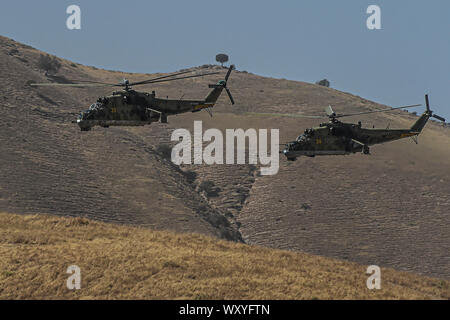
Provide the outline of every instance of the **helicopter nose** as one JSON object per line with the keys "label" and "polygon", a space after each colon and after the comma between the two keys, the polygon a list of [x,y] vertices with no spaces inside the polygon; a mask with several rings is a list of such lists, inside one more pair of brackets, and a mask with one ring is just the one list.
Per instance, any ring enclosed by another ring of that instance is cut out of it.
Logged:
{"label": "helicopter nose", "polygon": [[297,156],[286,147],[282,152],[286,157],[288,161],[295,161],[297,157]]}
{"label": "helicopter nose", "polygon": [[89,131],[91,129],[91,125],[86,121],[82,119],[78,118],[76,121],[72,121],[77,123],[81,130],[82,131]]}
{"label": "helicopter nose", "polygon": [[286,157],[290,157],[289,156],[291,153],[289,149],[289,147],[285,147],[282,152]]}

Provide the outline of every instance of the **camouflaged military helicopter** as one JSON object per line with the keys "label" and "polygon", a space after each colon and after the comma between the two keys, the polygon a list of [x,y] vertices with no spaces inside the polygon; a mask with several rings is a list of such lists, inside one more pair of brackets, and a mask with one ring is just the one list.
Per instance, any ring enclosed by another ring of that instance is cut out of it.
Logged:
{"label": "camouflaged military helicopter", "polygon": [[[294,161],[297,157],[302,156],[314,157],[317,155],[346,155],[354,153],[361,152],[366,155],[370,154],[369,146],[375,145],[400,139],[410,137],[417,143],[417,136],[420,134],[430,117],[446,122],[444,118],[434,114],[430,109],[428,95],[425,95],[426,110],[416,122],[408,129],[388,129],[362,128],[360,120],[358,124],[350,123],[344,123],[338,120],[339,118],[381,112],[386,112],[399,109],[421,106],[417,105],[405,106],[388,109],[370,111],[346,114],[336,114],[330,105],[325,110],[329,118],[329,122],[320,124],[319,127],[309,128],[294,141],[287,143],[284,148],[280,153],[284,154],[289,161]],[[292,115],[280,114],[282,116],[290,116],[304,118],[324,118],[322,116]]]}
{"label": "camouflaged military helicopter", "polygon": [[212,115],[210,110],[215,104],[221,94],[222,90],[225,89],[229,97],[232,104],[234,104],[234,100],[227,86],[227,81],[235,65],[231,65],[226,74],[225,79],[208,86],[212,89],[205,99],[201,100],[176,100],[156,97],[155,90],[151,93],[141,92],[135,91],[130,87],[134,86],[157,83],[219,74],[215,72],[203,74],[177,77],[192,71],[185,71],[132,83],[125,79],[121,83],[115,84],[90,81],[78,81],[83,83],[32,83],[31,86],[93,87],[123,87],[123,91],[115,91],[109,96],[99,98],[96,103],[92,104],[89,109],[80,113],[76,121],[71,122],[77,123],[82,131],[88,131],[96,125],[107,128],[110,126],[141,126],[155,122],[167,123],[167,116],[190,112],[196,112],[206,109],[210,115]]}
{"label": "camouflaged military helicopter", "polygon": [[[361,152],[366,155],[370,154],[369,146],[375,145],[400,139],[410,137],[417,143],[417,137],[422,131],[428,120],[432,117],[438,120],[445,122],[444,118],[434,114],[430,108],[428,95],[425,95],[426,106],[426,110],[414,124],[408,129],[388,129],[362,128],[360,120],[358,124],[350,123],[344,123],[338,120],[339,118],[381,112],[386,112],[399,109],[421,106],[417,105],[405,106],[388,109],[370,111],[346,114],[336,114],[329,105],[325,111],[329,118],[329,122],[320,124],[319,127],[306,129],[305,132],[294,141],[287,143],[281,152],[285,155],[288,160],[293,161],[298,157],[302,155],[312,157],[319,155],[345,155],[353,153]],[[313,116],[304,116],[309,118],[311,117],[318,118]]]}

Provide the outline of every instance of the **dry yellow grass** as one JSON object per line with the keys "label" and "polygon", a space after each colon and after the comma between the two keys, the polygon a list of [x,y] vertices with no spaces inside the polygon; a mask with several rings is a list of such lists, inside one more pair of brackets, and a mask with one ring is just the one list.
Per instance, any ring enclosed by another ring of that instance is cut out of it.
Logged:
{"label": "dry yellow grass", "polygon": [[[382,268],[382,290],[370,290],[366,288],[366,266],[326,258],[223,241],[196,234],[178,234],[102,223],[81,218],[65,218],[43,215],[26,215],[0,214],[0,298],[5,299],[446,299],[450,298],[449,281],[429,278]],[[74,264],[81,268],[82,281],[80,290],[67,290],[66,281],[69,276],[66,272],[67,267]]]}

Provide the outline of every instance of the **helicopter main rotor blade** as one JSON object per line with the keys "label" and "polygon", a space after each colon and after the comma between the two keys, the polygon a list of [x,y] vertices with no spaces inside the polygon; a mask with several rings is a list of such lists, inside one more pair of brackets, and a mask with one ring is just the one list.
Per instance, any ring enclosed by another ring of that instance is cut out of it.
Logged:
{"label": "helicopter main rotor blade", "polygon": [[330,104],[329,106],[325,108],[326,114],[329,116],[336,115],[334,111],[331,106]]}
{"label": "helicopter main rotor blade", "polygon": [[193,71],[191,70],[187,71],[186,71],[175,73],[168,75],[158,77],[146,80],[135,82],[134,82],[129,85],[139,85],[148,83],[157,80],[172,77],[184,74],[191,72]]}
{"label": "helicopter main rotor blade", "polygon": [[283,117],[302,118],[319,119],[328,118],[325,116],[313,116],[297,114],[293,114],[273,113],[265,113],[249,112],[245,112],[242,114],[249,115],[266,116],[279,117]]}
{"label": "helicopter main rotor blade", "polygon": [[235,66],[233,65],[232,64],[229,68],[225,77],[225,81],[227,81],[231,73]]}
{"label": "helicopter main rotor blade", "polygon": [[[86,87],[123,87],[127,85],[126,82],[113,84],[114,83],[106,83],[87,80],[69,80],[67,81],[82,82],[80,83],[33,83],[29,85],[36,87],[41,86],[49,86],[70,87],[81,87],[79,88]],[[183,79],[204,76],[212,74],[217,74],[218,72],[214,73],[198,75],[162,80],[160,79],[164,79],[177,76],[188,73],[193,71],[185,71],[176,73],[155,78],[143,81],[128,83],[128,86],[137,85],[149,84],[150,83],[167,81]]]}
{"label": "helicopter main rotor blade", "polygon": [[[196,75],[188,76],[175,78],[158,80],[154,81],[150,81],[143,84],[151,84],[155,83],[172,81],[177,80],[186,79],[190,78],[201,77],[210,75],[219,74],[219,72],[213,72],[215,73],[211,73]],[[133,86],[137,84],[131,83],[128,85]]]}
{"label": "helicopter main rotor blade", "polygon": [[230,100],[232,105],[236,104],[235,103],[230,91],[229,90],[228,88],[225,88]]}
{"label": "helicopter main rotor blade", "polygon": [[83,84],[79,83],[70,84],[54,83],[32,83],[29,85],[34,87],[43,86],[51,86],[70,87],[110,87],[121,86],[123,85],[115,84],[105,84],[87,83]]}
{"label": "helicopter main rotor blade", "polygon": [[387,112],[399,109],[409,108],[421,106],[421,104],[416,104],[418,105],[413,105],[397,107],[388,109],[378,110],[362,112],[346,114],[339,114],[333,117],[338,118],[347,117],[357,115],[369,114],[374,113],[383,112]]}
{"label": "helicopter main rotor blade", "polygon": [[68,79],[64,79],[69,82],[71,82],[67,84],[87,83],[97,84],[108,85],[117,85],[117,83],[108,83],[96,81],[88,80],[69,79]]}

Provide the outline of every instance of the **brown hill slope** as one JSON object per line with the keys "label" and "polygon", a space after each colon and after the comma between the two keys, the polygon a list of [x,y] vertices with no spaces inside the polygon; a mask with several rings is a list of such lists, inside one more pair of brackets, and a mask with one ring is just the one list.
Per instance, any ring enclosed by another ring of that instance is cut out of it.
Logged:
{"label": "brown hill slope", "polygon": [[[217,240],[210,237],[190,234],[177,234],[101,223],[81,218],[64,218],[42,215],[22,215],[0,214],[0,253],[2,257],[0,264],[0,299],[217,299],[450,299],[450,285],[448,281],[428,278],[383,268],[381,272],[381,290],[368,290],[366,286],[367,277],[366,272],[367,266],[307,254],[284,251]],[[75,263],[81,270],[81,289],[72,291],[67,289],[66,282],[69,276],[66,272],[67,268]]]}
{"label": "brown hill slope", "polygon": [[[309,126],[317,125],[316,121],[277,117],[269,118],[240,115],[242,111],[297,113],[313,114],[321,112],[330,103],[338,112],[374,109],[380,105],[349,94],[307,83],[261,77],[243,72],[233,72],[229,85],[238,104],[231,108],[225,95],[220,98],[213,119],[205,113],[189,114],[169,118],[169,124],[125,129],[97,129],[83,134],[69,122],[77,112],[85,108],[99,96],[110,93],[106,90],[31,88],[26,85],[27,80],[48,81],[36,67],[38,52],[1,37],[0,84],[3,88],[1,130],[2,165],[0,185],[0,210],[12,212],[44,212],[73,215],[87,214],[90,218],[131,223],[159,228],[219,235],[225,233],[225,237],[238,239],[237,228],[247,242],[276,248],[296,250],[369,264],[377,264],[438,277],[450,278],[450,221],[450,138],[449,129],[429,122],[417,145],[408,140],[373,147],[371,156],[359,155],[303,159],[291,164],[280,158],[280,171],[276,176],[261,177],[252,166],[183,166],[184,171],[191,170],[198,175],[191,185],[183,173],[161,157],[155,150],[160,143],[168,143],[172,129],[182,127],[192,129],[194,119],[202,119],[204,128],[280,128],[280,142],[291,140]],[[218,80],[213,77],[188,80],[139,88],[146,91],[154,90],[161,96],[192,98],[203,97],[208,92],[207,84]],[[123,73],[94,69],[64,61],[60,75],[73,79],[84,78],[117,82],[120,78],[143,79],[149,75]],[[389,122],[391,128],[410,126],[417,117],[400,111],[390,114],[379,114],[362,117],[363,125],[385,127]],[[218,195],[207,199],[194,189],[203,180],[212,181],[219,189]],[[14,46],[20,53],[9,54]]]}
{"label": "brown hill slope", "polygon": [[[10,212],[33,213],[45,212],[75,216],[81,215],[95,219],[189,232],[199,232],[236,240],[241,238],[220,212],[213,208],[196,192],[184,173],[157,153],[151,144],[134,134],[123,130],[96,131],[91,135],[83,135],[70,122],[79,111],[85,109],[89,102],[96,100],[98,92],[87,90],[60,89],[50,88],[35,90],[26,84],[30,80],[42,82],[49,81],[37,67],[38,51],[0,37],[0,85],[2,89],[0,135],[0,208]],[[89,78],[88,73],[96,71],[64,61],[59,76],[76,79]]]}
{"label": "brown hill slope", "polygon": [[[210,199],[218,206],[233,214],[240,225],[240,232],[246,242],[275,248],[296,250],[369,264],[376,264],[424,274],[446,278],[450,278],[450,143],[449,130],[430,123],[419,138],[419,146],[408,140],[373,147],[371,156],[360,155],[328,157],[302,158],[293,163],[280,159],[280,170],[276,176],[252,176],[247,178],[250,167],[243,169],[239,180],[228,181],[237,172],[226,166],[190,166],[189,170],[196,170],[201,178],[212,181],[223,190],[218,197]],[[201,115],[205,129],[209,126],[223,128],[263,128],[280,127],[280,141],[286,141],[315,123],[282,118],[266,119],[221,114],[210,120],[208,115]],[[412,116],[401,113],[370,119],[379,127],[391,121],[391,127],[409,127],[414,120]],[[177,118],[171,125],[183,125]]]}

